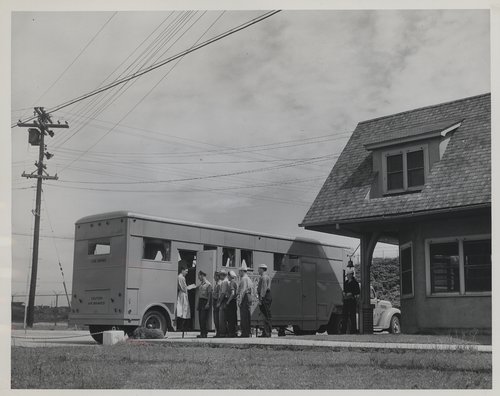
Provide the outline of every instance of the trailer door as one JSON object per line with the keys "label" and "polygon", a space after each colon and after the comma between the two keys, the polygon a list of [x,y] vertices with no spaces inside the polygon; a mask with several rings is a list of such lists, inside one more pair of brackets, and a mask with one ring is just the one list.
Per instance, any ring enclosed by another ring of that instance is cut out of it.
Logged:
{"label": "trailer door", "polygon": [[303,320],[316,320],[316,263],[301,261],[302,289],[302,312]]}
{"label": "trailer door", "polygon": [[[201,270],[207,274],[207,279],[212,285],[214,288],[214,273],[216,268],[216,264],[217,250],[207,250],[205,251],[198,251],[196,258],[196,266],[197,274]],[[208,330],[214,330],[214,325],[212,312],[212,308],[209,313],[208,326]],[[193,313],[195,317],[195,329],[199,329],[199,316],[197,311]],[[195,307],[199,306],[198,305],[198,293],[196,293],[196,302]],[[198,279],[196,283],[199,283]]]}

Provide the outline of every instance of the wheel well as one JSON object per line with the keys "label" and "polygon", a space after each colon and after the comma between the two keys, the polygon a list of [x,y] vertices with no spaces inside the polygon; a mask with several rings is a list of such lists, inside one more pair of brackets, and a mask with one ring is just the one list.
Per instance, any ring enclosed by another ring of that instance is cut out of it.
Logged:
{"label": "wheel well", "polygon": [[169,331],[174,331],[172,324],[171,318],[170,314],[166,308],[160,305],[149,306],[148,308],[145,312],[143,316],[143,317],[149,312],[155,310],[160,312],[164,315],[166,319],[167,329]]}

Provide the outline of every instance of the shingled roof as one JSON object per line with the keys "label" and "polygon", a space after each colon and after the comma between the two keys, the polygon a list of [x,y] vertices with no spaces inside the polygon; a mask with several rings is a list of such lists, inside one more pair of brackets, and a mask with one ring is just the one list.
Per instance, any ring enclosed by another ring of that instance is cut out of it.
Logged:
{"label": "shingled roof", "polygon": [[[348,222],[356,220],[383,217],[391,217],[420,212],[425,213],[452,208],[466,208],[491,205],[491,115],[490,94],[484,94],[365,121],[359,123],[300,226],[304,227]],[[442,159],[434,165],[421,192],[410,194],[369,198],[369,192],[374,176],[372,168],[372,153],[364,146],[371,144],[436,129],[458,121],[462,121],[459,128],[453,133]]]}

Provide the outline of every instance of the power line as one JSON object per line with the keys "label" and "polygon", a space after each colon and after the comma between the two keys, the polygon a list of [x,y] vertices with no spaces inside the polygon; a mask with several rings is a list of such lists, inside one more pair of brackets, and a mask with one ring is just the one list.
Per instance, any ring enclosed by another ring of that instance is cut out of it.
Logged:
{"label": "power line", "polygon": [[[145,99],[172,71],[177,65],[181,62],[185,55],[178,58],[176,63],[171,67],[153,87],[132,107],[129,111],[125,113],[121,119],[116,122],[114,126],[110,129],[100,138],[92,145],[82,154],[77,158],[72,161],[61,169],[61,172],[67,168],[70,165],[77,161],[81,158],[101,141],[110,133],[131,113],[142,103]],[[198,39],[195,43],[191,48],[195,47],[196,45],[211,28],[219,19],[223,15],[221,14]],[[189,29],[205,14],[203,14],[187,29]],[[186,30],[174,43],[178,41],[186,32]],[[134,84],[137,80],[131,83]]]}
{"label": "power line", "polygon": [[[130,70],[132,70],[137,66],[136,72],[146,65],[147,61],[151,58],[152,54],[158,50],[163,45],[169,42],[175,35],[194,14],[191,12],[183,12],[171,21],[155,39],[122,71],[119,74],[112,82],[116,82]],[[101,113],[111,105],[137,81],[136,79],[131,85],[127,83],[121,86],[115,91],[109,91],[99,97],[95,97],[80,110],[76,122],[79,122],[88,114],[95,116]],[[84,128],[89,122],[83,122],[66,140],[57,142],[59,148]],[[125,62],[125,60],[98,85],[102,87],[105,81],[115,73]],[[170,13],[158,27],[168,20],[172,13]],[[148,55],[148,60],[141,62]],[[129,57],[136,51],[138,47],[136,48]],[[143,43],[152,35],[150,34]],[[154,48],[158,45],[158,49]],[[167,38],[160,38],[163,36]]]}
{"label": "power line", "polygon": [[[275,10],[264,14],[216,36],[192,47],[168,58],[165,60],[134,73],[133,74],[108,85],[83,95],[48,110],[51,113],[57,111],[103,92],[116,86],[127,82],[159,68],[190,53],[198,50],[206,46],[249,27],[266,19],[280,12],[282,10]],[[32,117],[22,122],[27,122],[32,120],[36,117]],[[12,125],[14,128],[17,124]]]}
{"label": "power line", "polygon": [[[61,275],[66,298],[69,306],[71,305],[70,302],[67,290],[65,278],[63,270],[59,253],[57,246],[55,242],[55,239],[53,237],[53,241],[56,252],[57,257],[60,271]],[[47,205],[44,194],[42,194],[42,196],[48,221],[52,232],[53,235],[55,233],[54,232],[50,218]]]}
{"label": "power line", "polygon": [[[74,237],[65,236],[49,235],[40,235],[40,237],[45,238],[54,238],[58,239],[69,240],[74,241]],[[23,236],[29,237],[33,237],[33,235],[32,233],[28,233],[12,232],[12,235]]]}
{"label": "power line", "polygon": [[120,182],[98,181],[81,181],[59,180],[60,182],[78,184],[107,184],[105,185],[139,184],[166,183],[190,181],[223,177],[246,174],[285,168],[293,167],[315,162],[325,161],[331,158],[324,158],[329,156],[328,154],[327,156],[313,157],[313,159],[305,161],[297,161],[293,163],[260,168],[219,174],[186,178],[145,181],[145,180],[134,182]]}
{"label": "power line", "polygon": [[118,189],[98,189],[81,187],[54,185],[52,186],[64,188],[85,190],[94,191],[99,191],[137,193],[175,193],[198,192],[204,192],[225,191],[243,189],[263,187],[271,187],[291,184],[304,183],[319,180],[324,180],[324,175],[319,177],[287,180],[278,182],[261,183],[242,186],[225,187],[217,188],[218,187],[210,188],[189,189],[169,190],[146,190],[142,189],[140,190]]}
{"label": "power line", "polygon": [[35,102],[35,104],[39,102],[46,94],[64,75],[69,69],[80,57],[85,51],[94,41],[97,37],[102,31],[110,22],[115,16],[116,16],[117,12],[114,12],[111,16],[101,27],[93,36],[87,44],[83,47],[79,53],[73,60],[63,71],[57,78],[40,96]]}

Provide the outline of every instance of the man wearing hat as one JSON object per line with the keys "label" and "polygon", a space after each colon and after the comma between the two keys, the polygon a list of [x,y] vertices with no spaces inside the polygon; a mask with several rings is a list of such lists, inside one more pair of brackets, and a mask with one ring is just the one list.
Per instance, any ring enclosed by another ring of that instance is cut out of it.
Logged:
{"label": "man wearing hat", "polygon": [[204,271],[200,270],[198,274],[198,277],[201,283],[198,287],[198,308],[200,327],[200,335],[196,338],[207,338],[208,330],[208,321],[212,298],[212,286],[206,278],[206,274]]}
{"label": "man wearing hat", "polygon": [[359,285],[357,281],[354,277],[354,268],[347,268],[346,273],[347,279],[345,283],[343,294],[343,310],[342,308],[343,319],[341,333],[347,333],[347,323],[350,319],[350,327],[351,333],[357,333],[356,316],[356,308],[357,302],[356,297],[360,294],[360,290]]}
{"label": "man wearing hat", "polygon": [[259,337],[271,337],[272,326],[271,321],[271,305],[272,301],[271,292],[271,280],[267,272],[267,264],[259,264],[258,270],[260,277],[258,285],[258,290],[259,307],[264,317],[264,326],[262,335]]}
{"label": "man wearing hat", "polygon": [[251,336],[251,317],[250,310],[252,301],[251,298],[253,286],[253,282],[249,277],[247,273],[248,269],[244,261],[239,270],[240,280],[238,287],[237,293],[237,297],[238,305],[240,309],[240,318],[241,336],[246,338]]}
{"label": "man wearing hat", "polygon": [[237,315],[237,300],[236,302],[237,294],[237,290],[236,273],[231,270],[228,274],[229,282],[229,286],[227,290],[226,313],[225,313],[227,324],[227,337],[236,337]]}
{"label": "man wearing hat", "polygon": [[220,279],[221,283],[220,284],[219,295],[217,303],[217,306],[219,310],[219,333],[218,337],[227,337],[227,326],[226,309],[227,296],[229,289],[229,281],[227,278],[227,273],[225,269],[222,269],[219,274],[220,274]]}
{"label": "man wearing hat", "polygon": [[221,280],[219,279],[220,275],[218,271],[215,271],[214,276],[214,283],[212,296],[213,302],[213,318],[216,332],[215,337],[219,337],[219,312],[218,301],[220,290]]}

